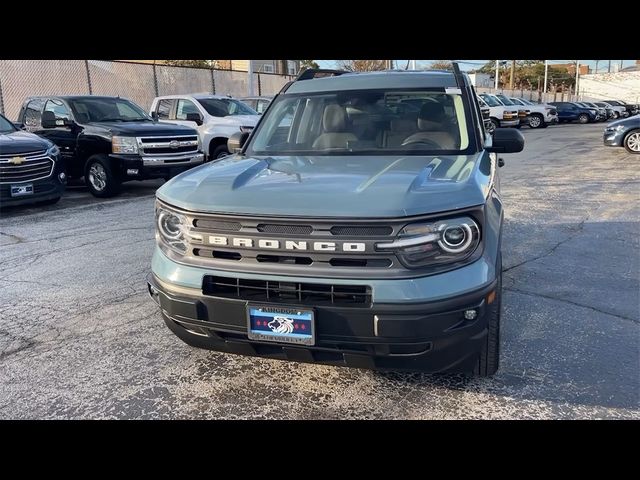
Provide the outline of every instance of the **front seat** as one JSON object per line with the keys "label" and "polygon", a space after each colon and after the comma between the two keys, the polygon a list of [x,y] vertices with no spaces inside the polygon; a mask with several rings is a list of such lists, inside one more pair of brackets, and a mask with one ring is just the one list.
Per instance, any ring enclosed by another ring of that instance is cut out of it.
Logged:
{"label": "front seat", "polygon": [[459,148],[457,138],[452,132],[455,126],[449,120],[445,114],[443,105],[435,101],[427,101],[422,106],[418,115],[417,124],[419,131],[411,135],[404,140],[402,145],[424,141],[435,143],[443,150],[455,150]]}
{"label": "front seat", "polygon": [[349,141],[356,141],[357,137],[352,133],[346,131],[347,123],[347,114],[345,109],[341,105],[332,104],[326,106],[324,110],[322,123],[323,127],[323,133],[313,142],[313,149],[347,148]]}

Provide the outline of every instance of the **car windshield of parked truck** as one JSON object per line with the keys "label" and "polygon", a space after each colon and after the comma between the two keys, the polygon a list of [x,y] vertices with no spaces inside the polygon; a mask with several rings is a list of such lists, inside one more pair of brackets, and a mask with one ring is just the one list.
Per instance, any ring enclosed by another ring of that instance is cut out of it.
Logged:
{"label": "car windshield of parked truck", "polygon": [[223,117],[237,115],[258,115],[258,113],[247,105],[237,100],[233,99],[200,98],[202,99],[197,99],[198,101],[210,115],[217,117]]}
{"label": "car windshield of parked truck", "polygon": [[71,99],[69,103],[74,114],[76,121],[80,123],[101,122],[129,122],[152,121],[142,109],[128,100],[116,98],[88,98]]}
{"label": "car windshield of parked truck", "polygon": [[5,134],[12,133],[16,131],[16,129],[13,124],[4,117],[0,115],[0,134]]}
{"label": "car windshield of parked truck", "polygon": [[441,91],[360,90],[296,95],[282,95],[275,100],[254,135],[247,151],[255,155],[297,154],[318,155],[333,155],[369,153],[382,155],[395,154],[431,154],[441,152],[459,153],[471,148],[463,102],[460,94],[446,94]]}
{"label": "car windshield of parked truck", "polygon": [[498,99],[505,105],[509,106],[513,106],[516,105],[515,103],[505,96],[501,95],[497,95]]}
{"label": "car windshield of parked truck", "polygon": [[503,106],[497,99],[491,96],[487,95],[483,95],[482,97],[485,102],[491,107],[494,107]]}

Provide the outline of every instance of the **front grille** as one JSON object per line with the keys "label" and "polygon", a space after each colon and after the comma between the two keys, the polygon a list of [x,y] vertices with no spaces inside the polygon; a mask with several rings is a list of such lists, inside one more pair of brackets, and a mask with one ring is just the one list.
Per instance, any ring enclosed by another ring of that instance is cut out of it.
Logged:
{"label": "front grille", "polygon": [[392,226],[333,226],[330,231],[332,235],[341,236],[387,236],[392,234],[393,230]]}
{"label": "front grille", "polygon": [[283,234],[290,235],[310,235],[313,231],[313,227],[309,225],[297,225],[275,224],[259,224],[257,227],[257,231],[265,233]]}
{"label": "front grille", "polygon": [[343,285],[269,281],[265,280],[256,280],[206,275],[203,280],[203,294],[213,296],[225,298],[232,298],[258,302],[291,303],[298,303],[318,305],[336,305],[348,307],[361,307],[365,308],[371,306],[371,287],[362,285]]}
{"label": "front grille", "polygon": [[188,135],[186,136],[148,137],[142,137],[138,138],[138,143],[141,155],[171,155],[189,153],[191,152],[196,153],[198,150],[198,139],[197,135]]}
{"label": "front grille", "polygon": [[[54,164],[51,158],[47,157],[45,150],[41,150],[22,154],[4,154],[0,155],[0,183],[18,183],[38,180],[50,176],[52,172]],[[20,164],[14,163],[16,158],[22,159]]]}
{"label": "front grille", "polygon": [[239,231],[242,226],[239,222],[234,222],[214,220],[199,219],[195,219],[193,223],[195,227],[205,229],[217,230],[230,231]]}

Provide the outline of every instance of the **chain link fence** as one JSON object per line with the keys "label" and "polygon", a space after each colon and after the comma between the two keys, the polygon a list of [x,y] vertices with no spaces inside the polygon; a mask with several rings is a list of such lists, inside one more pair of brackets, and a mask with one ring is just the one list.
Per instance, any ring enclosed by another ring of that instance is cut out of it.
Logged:
{"label": "chain link fence", "polygon": [[[237,97],[246,96],[248,92],[248,72],[196,68],[116,61],[90,60],[0,60],[0,112],[11,120],[15,120],[26,97],[44,95],[98,95],[119,96],[130,99],[145,109],[149,109],[154,97],[163,95],[197,93],[207,92]],[[263,73],[253,73],[254,93],[258,95],[274,95],[294,76]]]}

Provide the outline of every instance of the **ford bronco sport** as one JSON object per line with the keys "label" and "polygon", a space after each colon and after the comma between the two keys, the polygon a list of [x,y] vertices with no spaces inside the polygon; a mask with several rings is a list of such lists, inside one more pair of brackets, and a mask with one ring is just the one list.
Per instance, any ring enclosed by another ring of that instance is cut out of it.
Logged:
{"label": "ford bronco sport", "polygon": [[520,131],[500,128],[487,138],[473,88],[456,66],[454,71],[353,73],[307,70],[281,90],[252,133],[239,132],[229,139],[230,156],[196,168],[172,179],[157,191],[156,214],[157,243],[148,280],[149,294],[159,305],[165,323],[180,339],[193,346],[246,355],[374,369],[405,369],[432,372],[458,371],[490,376],[498,369],[501,301],[501,237],[503,213],[499,190],[497,153],[518,152],[525,146]]}

